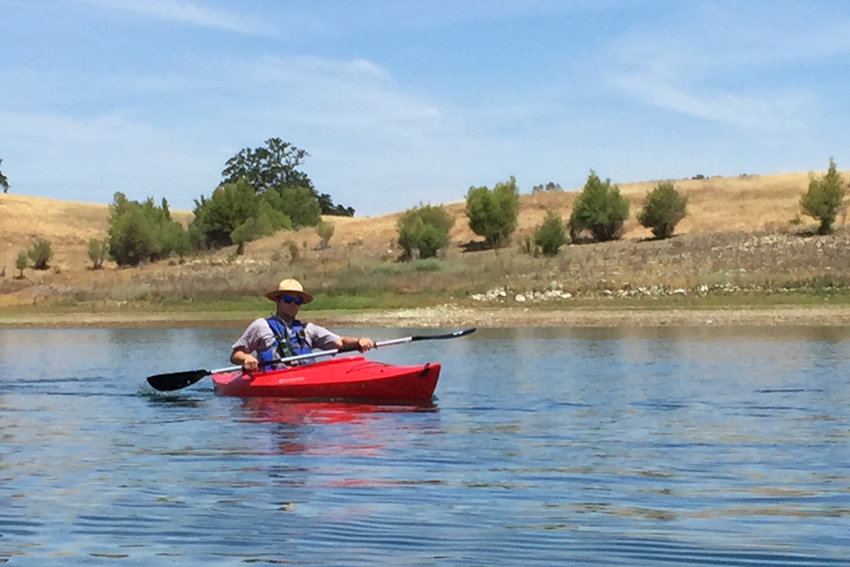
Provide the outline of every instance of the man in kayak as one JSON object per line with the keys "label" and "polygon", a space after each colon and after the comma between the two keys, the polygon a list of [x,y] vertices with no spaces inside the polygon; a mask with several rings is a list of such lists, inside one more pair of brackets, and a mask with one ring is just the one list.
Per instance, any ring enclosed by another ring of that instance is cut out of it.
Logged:
{"label": "man in kayak", "polygon": [[312,349],[327,350],[335,349],[367,351],[375,346],[372,340],[366,337],[358,337],[341,336],[313,323],[302,324],[296,317],[301,305],[312,301],[312,296],[304,290],[302,285],[296,279],[284,279],[276,289],[266,294],[268,298],[276,303],[276,313],[268,318],[259,318],[252,322],[234,344],[230,359],[232,363],[241,365],[245,371],[256,371],[261,366],[287,357],[310,353]]}

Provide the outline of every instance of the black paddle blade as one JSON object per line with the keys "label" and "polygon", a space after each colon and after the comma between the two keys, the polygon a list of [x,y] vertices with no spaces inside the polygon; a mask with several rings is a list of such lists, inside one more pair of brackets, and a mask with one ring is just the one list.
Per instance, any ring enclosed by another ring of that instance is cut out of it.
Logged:
{"label": "black paddle blade", "polygon": [[196,370],[194,371],[188,371],[173,373],[154,375],[147,378],[148,383],[155,389],[161,391],[170,391],[182,389],[195,383],[211,373],[206,370]]}

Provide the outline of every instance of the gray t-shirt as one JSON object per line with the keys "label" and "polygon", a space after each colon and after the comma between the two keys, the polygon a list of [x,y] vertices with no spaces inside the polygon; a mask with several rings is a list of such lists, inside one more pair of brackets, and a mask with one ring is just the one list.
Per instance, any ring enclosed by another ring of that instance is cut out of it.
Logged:
{"label": "gray t-shirt", "polygon": [[[238,340],[232,345],[233,349],[240,348],[250,353],[257,352],[270,348],[274,345],[275,338],[273,332],[265,318],[258,318],[249,325]],[[314,323],[306,323],[304,327],[306,340],[311,349],[328,350],[336,348],[336,341],[340,336]]]}

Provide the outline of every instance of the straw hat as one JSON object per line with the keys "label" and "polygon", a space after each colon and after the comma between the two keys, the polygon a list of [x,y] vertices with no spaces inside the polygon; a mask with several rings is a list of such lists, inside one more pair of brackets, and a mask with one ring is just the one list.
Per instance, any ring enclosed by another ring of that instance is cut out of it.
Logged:
{"label": "straw hat", "polygon": [[296,296],[300,296],[303,300],[304,304],[311,302],[313,298],[310,294],[304,291],[301,283],[294,279],[289,278],[281,281],[276,289],[267,293],[266,297],[275,302],[279,296],[286,294]]}

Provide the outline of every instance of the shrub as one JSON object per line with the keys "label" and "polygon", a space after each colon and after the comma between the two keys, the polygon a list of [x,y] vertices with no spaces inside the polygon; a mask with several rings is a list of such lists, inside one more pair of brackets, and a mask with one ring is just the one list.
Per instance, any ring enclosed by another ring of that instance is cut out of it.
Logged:
{"label": "shrub", "polygon": [[92,262],[92,269],[96,270],[101,268],[106,255],[107,246],[107,242],[96,239],[90,239],[88,247],[88,257]]}
{"label": "shrub", "polygon": [[285,187],[280,190],[280,203],[279,210],[289,217],[291,221],[292,228],[296,229],[306,226],[316,226],[321,218],[321,207],[314,193],[307,187]]}
{"label": "shrub", "polygon": [[32,262],[33,269],[40,270],[45,270],[49,267],[48,263],[52,255],[51,246],[50,242],[43,238],[37,238],[31,245],[27,253],[29,258]]}
{"label": "shrub", "polygon": [[466,197],[466,213],[469,220],[470,229],[476,234],[485,238],[486,245],[490,247],[501,247],[507,244],[511,235],[516,229],[519,203],[518,194],[515,178],[511,176],[508,182],[497,183],[492,191],[485,187],[470,187]]}
{"label": "shrub", "polygon": [[288,252],[290,261],[292,263],[297,263],[300,259],[300,251],[298,246],[295,242],[291,240],[287,240],[284,244]]}
{"label": "shrub", "polygon": [[561,246],[567,243],[566,235],[563,222],[560,216],[555,211],[548,211],[544,220],[534,231],[534,244],[539,247],[542,253],[547,256],[556,256]]}
{"label": "shrub", "polygon": [[595,240],[600,241],[612,240],[620,236],[624,221],[628,218],[629,204],[627,200],[620,195],[618,186],[612,185],[609,178],[602,182],[592,169],[580,194],[575,201],[569,222],[570,235],[572,240],[576,240],[579,234],[584,230],[590,230]]}
{"label": "shrub", "polygon": [[530,255],[536,258],[540,253],[539,246],[537,246],[534,239],[534,235],[528,235],[523,238],[520,244],[520,252],[523,254]]}
{"label": "shrub", "polygon": [[[7,193],[10,187],[8,181],[7,177],[0,170],[0,187],[2,187],[3,191],[3,193]],[[0,164],[2,164],[2,159],[0,159]]]}
{"label": "shrub", "polygon": [[335,228],[334,224],[323,220],[320,220],[316,226],[316,232],[320,239],[319,248],[321,249],[325,249],[329,247],[329,242],[333,235]]}
{"label": "shrub", "polygon": [[801,198],[800,204],[804,213],[820,221],[818,233],[827,234],[832,231],[832,226],[841,208],[845,190],[841,176],[837,171],[834,160],[830,157],[828,170],[823,177],[810,176],[808,190]]}
{"label": "shrub", "polygon": [[676,225],[686,215],[687,197],[680,194],[672,182],[659,182],[654,189],[644,197],[642,209],[638,215],[638,220],[641,225],[651,230],[656,239],[668,238],[673,235]]}
{"label": "shrub", "polygon": [[260,219],[255,217],[247,219],[230,233],[231,242],[237,245],[236,255],[241,255],[244,251],[244,245],[248,242],[261,238],[267,233],[268,229]]}
{"label": "shrub", "polygon": [[320,218],[319,204],[309,188],[287,187],[282,189],[270,188],[261,193],[256,193],[248,178],[242,177],[233,182],[226,182],[215,189],[209,199],[202,196],[195,203],[194,219],[189,228],[192,245],[198,249],[219,248],[236,243],[242,250],[246,242],[274,234],[280,230],[287,230],[307,225],[315,225]]}
{"label": "shrub", "polygon": [[438,259],[432,258],[428,259],[424,259],[418,260],[412,263],[413,268],[417,272],[423,273],[438,272],[440,271],[442,267]]}
{"label": "shrub", "polygon": [[18,254],[15,261],[15,268],[19,270],[19,275],[16,277],[19,279],[23,278],[23,270],[28,267],[29,263],[29,256],[27,250],[21,250]]}
{"label": "shrub", "polygon": [[110,206],[108,237],[108,256],[120,266],[129,265],[134,266],[144,261],[154,261],[169,257],[173,251],[182,256],[189,252],[189,238],[182,226],[171,218],[167,202],[164,198],[160,208],[155,205],[151,197],[143,203],[128,200],[122,193],[118,192],[114,194],[114,202]]}
{"label": "shrub", "polygon": [[448,245],[448,234],[454,223],[453,217],[440,206],[426,205],[422,205],[405,211],[398,221],[398,243],[403,249],[402,259],[408,260],[414,258],[414,249],[422,259],[436,256],[438,251]]}
{"label": "shrub", "polygon": [[189,229],[194,246],[201,249],[212,248],[219,248],[233,244],[232,233],[249,219],[258,217],[260,199],[246,178],[240,178],[236,182],[223,184],[215,189],[208,200],[203,196],[195,201],[194,218]]}
{"label": "shrub", "polygon": [[550,181],[544,185],[543,184],[532,186],[532,194],[535,194],[545,192],[559,192],[563,190],[559,184]]}
{"label": "shrub", "polygon": [[134,266],[154,255],[154,240],[153,227],[144,218],[140,209],[133,207],[111,220],[109,230],[109,257],[121,266],[128,265]]}

